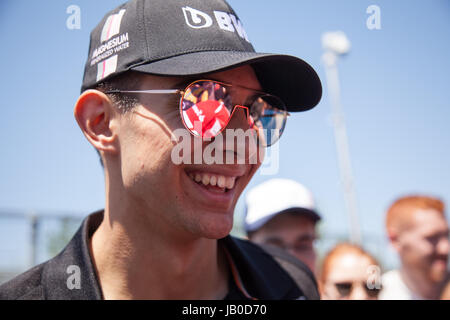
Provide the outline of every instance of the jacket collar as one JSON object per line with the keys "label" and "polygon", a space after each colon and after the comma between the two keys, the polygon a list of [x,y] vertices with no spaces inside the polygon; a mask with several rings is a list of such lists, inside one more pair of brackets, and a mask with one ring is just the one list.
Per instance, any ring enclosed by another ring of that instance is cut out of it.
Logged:
{"label": "jacket collar", "polygon": [[[44,294],[47,299],[78,300],[98,300],[102,299],[102,295],[98,279],[93,265],[89,247],[89,239],[100,224],[103,218],[103,210],[88,216],[84,221],[72,239],[61,253],[46,264],[43,271],[42,279]],[[79,278],[79,288],[74,286]]]}
{"label": "jacket collar", "polygon": [[239,274],[239,278],[234,275],[235,282],[240,290],[243,291],[244,295],[248,294],[251,299],[271,300],[290,299],[296,299],[302,294],[293,280],[270,255],[258,246],[248,241],[239,239],[229,236],[220,240],[222,242],[232,258],[231,264],[234,264]]}
{"label": "jacket collar", "polygon": [[[90,238],[103,220],[103,209],[90,215],[86,218],[72,239],[61,253],[46,264],[43,270],[42,279],[44,294],[47,299],[103,300],[102,292],[93,262],[90,250]],[[292,280],[268,254],[260,248],[247,241],[239,240],[230,235],[218,241],[226,250],[232,275],[237,286],[248,299],[292,299],[299,295]]]}

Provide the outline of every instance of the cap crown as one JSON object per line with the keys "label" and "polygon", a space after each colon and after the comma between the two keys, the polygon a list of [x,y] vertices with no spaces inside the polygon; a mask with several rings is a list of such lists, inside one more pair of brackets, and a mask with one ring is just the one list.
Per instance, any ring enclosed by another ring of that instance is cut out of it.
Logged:
{"label": "cap crown", "polygon": [[255,187],[249,191],[246,198],[247,210],[247,214],[245,220],[247,230],[251,231],[256,230],[277,214],[286,210],[295,208],[306,209],[312,211],[316,211],[313,195],[306,187],[292,180],[284,179],[271,179]]}
{"label": "cap crown", "polygon": [[88,59],[86,63],[82,91],[111,76],[129,70],[133,67],[168,58],[188,53],[211,51],[226,51],[255,52],[241,21],[231,7],[224,0],[131,0],[108,13],[91,33],[90,44]]}

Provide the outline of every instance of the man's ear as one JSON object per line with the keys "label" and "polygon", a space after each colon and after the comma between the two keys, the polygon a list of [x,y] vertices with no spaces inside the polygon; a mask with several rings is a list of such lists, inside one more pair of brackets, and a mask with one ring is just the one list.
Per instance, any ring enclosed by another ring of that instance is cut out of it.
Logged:
{"label": "man's ear", "polygon": [[400,248],[399,237],[397,230],[396,230],[393,228],[389,228],[387,231],[388,237],[391,244],[395,251],[399,252]]}
{"label": "man's ear", "polygon": [[97,150],[111,153],[115,153],[119,150],[116,141],[116,133],[114,132],[113,119],[113,103],[105,94],[97,90],[87,90],[81,94],[75,105],[74,114],[79,126],[86,137],[89,141]]}

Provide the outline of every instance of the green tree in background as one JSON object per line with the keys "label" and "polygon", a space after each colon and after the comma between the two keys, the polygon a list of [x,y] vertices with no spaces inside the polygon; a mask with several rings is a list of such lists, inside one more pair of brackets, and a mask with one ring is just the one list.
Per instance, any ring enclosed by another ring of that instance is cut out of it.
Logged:
{"label": "green tree in background", "polygon": [[67,244],[71,239],[75,233],[79,226],[80,221],[73,219],[68,218],[64,218],[60,220],[60,226],[58,230],[50,233],[47,238],[48,243],[47,246],[47,252],[50,257],[54,256],[61,252],[61,251]]}

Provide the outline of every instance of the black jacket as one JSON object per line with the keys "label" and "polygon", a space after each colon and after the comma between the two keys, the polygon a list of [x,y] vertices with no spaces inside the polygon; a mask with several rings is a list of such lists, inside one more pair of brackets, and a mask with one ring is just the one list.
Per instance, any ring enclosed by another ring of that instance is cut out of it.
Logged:
{"label": "black jacket", "polygon": [[[98,300],[103,298],[98,279],[94,268],[89,250],[89,239],[100,224],[103,218],[103,210],[87,217],[72,239],[61,253],[52,259],[33,268],[0,286],[0,299],[16,299],[39,300],[43,299],[86,300]],[[232,265],[233,277],[237,284],[234,288],[240,292],[227,296],[232,299],[246,298],[251,299],[318,299],[317,287],[313,276],[309,269],[297,260],[280,252],[270,250],[272,254],[250,242],[229,236],[219,240],[227,251]],[[79,271],[79,288],[73,285],[71,277],[74,273],[74,265]]]}

